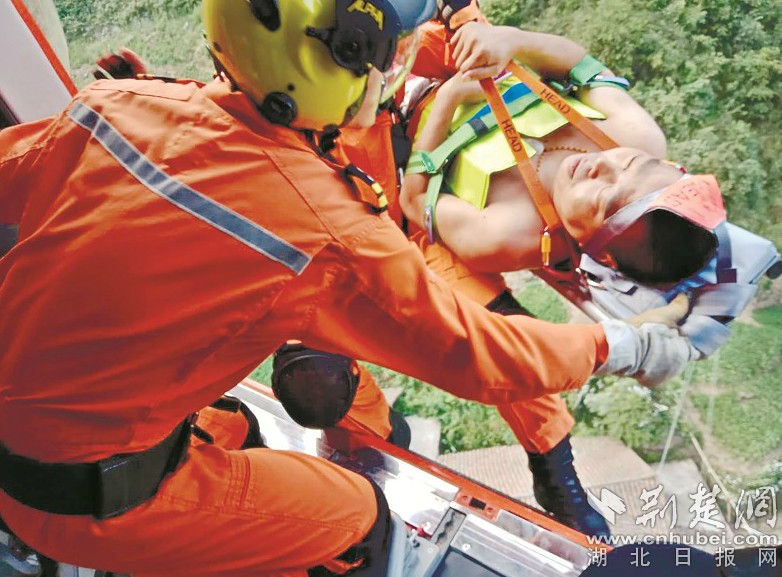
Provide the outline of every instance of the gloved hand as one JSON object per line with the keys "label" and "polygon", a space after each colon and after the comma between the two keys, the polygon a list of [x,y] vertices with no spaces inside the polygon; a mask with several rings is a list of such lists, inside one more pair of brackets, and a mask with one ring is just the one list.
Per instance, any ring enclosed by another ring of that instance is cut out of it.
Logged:
{"label": "gloved hand", "polygon": [[143,60],[134,52],[126,48],[122,48],[116,53],[108,54],[101,57],[96,60],[96,64],[98,68],[93,71],[93,76],[97,79],[103,79],[112,78],[116,79],[129,78],[134,78],[140,74],[145,74],[147,70]]}
{"label": "gloved hand", "polygon": [[436,0],[438,18],[444,17],[456,12],[467,6],[471,3],[471,0]]}
{"label": "gloved hand", "polygon": [[456,30],[464,24],[471,21],[477,21],[486,22],[485,18],[481,13],[478,4],[478,0],[436,0],[437,8],[437,12],[436,19],[442,22],[451,30]]}
{"label": "gloved hand", "polygon": [[680,295],[668,305],[648,311],[631,319],[601,321],[609,347],[609,353],[606,361],[594,374],[599,375],[612,374],[633,377],[645,386],[655,386],[679,374],[684,369],[688,362],[699,359],[703,356],[675,327],[688,314],[689,304],[686,296]]}

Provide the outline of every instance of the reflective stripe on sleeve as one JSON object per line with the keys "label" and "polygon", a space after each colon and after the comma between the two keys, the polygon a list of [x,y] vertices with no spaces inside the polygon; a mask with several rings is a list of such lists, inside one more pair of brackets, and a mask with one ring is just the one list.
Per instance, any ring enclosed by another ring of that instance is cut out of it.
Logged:
{"label": "reflective stripe on sleeve", "polygon": [[69,118],[90,132],[97,142],[146,188],[183,210],[198,218],[273,260],[300,274],[311,261],[311,257],[272,232],[170,176],[148,159],[100,114],[85,104],[76,102],[69,112]]}

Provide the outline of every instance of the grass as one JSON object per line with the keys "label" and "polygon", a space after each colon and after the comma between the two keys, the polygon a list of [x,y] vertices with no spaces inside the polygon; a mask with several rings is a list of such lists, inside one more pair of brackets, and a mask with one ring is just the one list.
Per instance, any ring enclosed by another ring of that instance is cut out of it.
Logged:
{"label": "grass", "polygon": [[[780,376],[782,365],[782,327],[779,307],[757,311],[754,319],[768,321],[763,326],[755,326],[739,323],[733,324],[733,335],[715,360],[706,361],[697,367],[695,378],[696,385],[692,400],[704,422],[712,424],[710,432],[717,441],[735,457],[748,460],[762,459],[782,446],[782,396],[779,392]],[[719,363],[714,380],[715,362]]]}
{"label": "grass", "polygon": [[753,317],[755,321],[763,325],[780,329],[782,329],[782,306],[773,306],[760,309],[756,309],[753,313]]}
{"label": "grass", "polygon": [[122,3],[101,3],[96,0],[55,0],[68,38],[72,74],[78,86],[84,86],[93,80],[92,73],[96,57],[125,46],[137,52],[147,64],[151,74],[188,78],[207,81],[211,78],[213,67],[202,37],[202,27],[198,2],[184,2],[141,0],[132,0]]}
{"label": "grass", "polygon": [[524,285],[523,289],[515,294],[520,303],[524,306],[535,316],[541,319],[557,323],[566,323],[569,317],[567,309],[563,301],[556,292],[539,279],[533,277]]}

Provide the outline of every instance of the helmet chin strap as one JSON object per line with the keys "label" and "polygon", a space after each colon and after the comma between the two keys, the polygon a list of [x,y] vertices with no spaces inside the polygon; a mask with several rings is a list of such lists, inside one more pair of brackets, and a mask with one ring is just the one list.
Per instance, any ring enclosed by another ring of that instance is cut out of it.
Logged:
{"label": "helmet chin strap", "polygon": [[303,134],[310,145],[318,155],[332,162],[337,162],[330,153],[336,146],[336,139],[340,136],[341,132],[338,126],[334,125],[330,125],[325,127],[322,131],[317,132],[312,130],[302,129],[294,129]]}
{"label": "helmet chin strap", "polygon": [[206,46],[207,51],[213,62],[215,69],[214,77],[223,76],[231,83],[231,91],[239,91],[239,87],[228,71],[223,65],[212,49],[212,48],[207,41]]}

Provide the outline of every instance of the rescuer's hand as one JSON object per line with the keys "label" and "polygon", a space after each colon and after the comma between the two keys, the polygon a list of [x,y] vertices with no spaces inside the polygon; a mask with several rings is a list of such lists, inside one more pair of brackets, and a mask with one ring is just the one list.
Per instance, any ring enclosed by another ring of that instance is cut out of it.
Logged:
{"label": "rescuer's hand", "polygon": [[455,67],[470,80],[480,80],[486,78],[496,77],[503,72],[508,63],[516,55],[519,32],[517,28],[505,26],[496,26],[475,22],[464,26],[459,29],[450,41]]}
{"label": "rescuer's hand", "polygon": [[126,48],[120,48],[117,53],[107,54],[102,56],[95,61],[98,68],[93,71],[93,76],[97,79],[105,79],[109,78],[120,79],[134,78],[140,74],[145,74],[147,70],[143,60],[134,52]]}
{"label": "rescuer's hand", "polygon": [[485,100],[485,95],[479,81],[467,80],[461,72],[458,72],[445,82],[436,93],[435,99],[448,99],[452,105],[457,106],[462,104],[476,103]]}
{"label": "rescuer's hand", "polygon": [[701,358],[701,353],[693,347],[687,338],[683,336],[675,329],[660,323],[646,323],[636,327],[624,321],[616,320],[607,320],[600,323],[604,329],[609,347],[609,353],[606,362],[594,372],[597,376],[610,374],[633,377],[645,386],[655,386],[680,374],[689,362]]}

